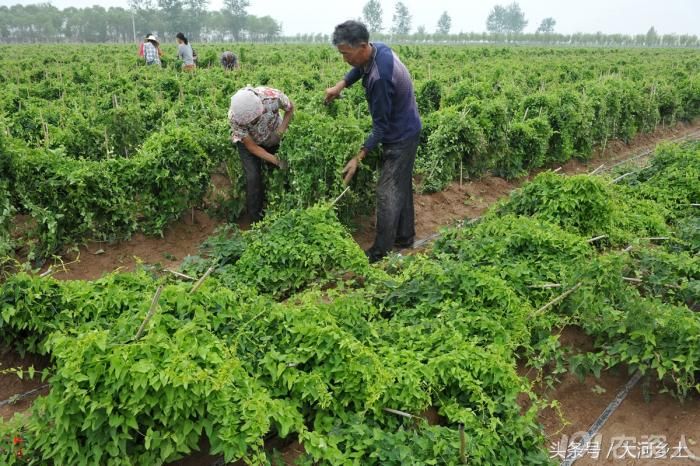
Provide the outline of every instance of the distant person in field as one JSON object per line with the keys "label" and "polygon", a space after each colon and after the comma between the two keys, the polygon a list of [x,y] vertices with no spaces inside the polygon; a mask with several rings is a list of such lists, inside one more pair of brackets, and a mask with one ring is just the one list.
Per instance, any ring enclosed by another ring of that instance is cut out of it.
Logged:
{"label": "distant person in field", "polygon": [[366,252],[370,262],[375,262],[385,256],[393,248],[411,248],[415,238],[412,174],[418,144],[422,127],[417,108],[413,85],[409,72],[399,58],[388,46],[378,42],[369,42],[369,32],[363,23],[350,20],[335,27],[332,41],[346,62],[353,67],[340,82],[325,91],[325,101],[329,103],[341,95],[342,90],[360,80],[364,88],[373,124],[372,130],[356,156],[349,161],[343,170],[345,184],[349,183],[366,154],[382,144],[380,175],[376,191],[377,217],[375,242]]}
{"label": "distant person in field", "polygon": [[224,51],[220,58],[220,62],[222,66],[225,70],[232,70],[239,69],[239,65],[237,56],[233,52],[229,51]]}
{"label": "distant person in field", "polygon": [[145,40],[141,41],[139,48],[139,55],[140,57],[144,57],[144,45],[147,40],[148,36],[148,35],[143,39]]}
{"label": "distant person in field", "polygon": [[162,54],[160,50],[159,43],[155,35],[151,34],[147,36],[143,49],[144,53],[144,57],[146,65],[154,65],[161,66],[161,62],[160,58]]}
{"label": "distant person in field", "polygon": [[[294,112],[293,102],[279,90],[267,87],[244,87],[232,96],[228,116],[232,137],[232,142],[237,145],[240,157],[246,177],[246,206],[252,223],[263,219],[264,188],[262,174],[263,162],[285,169],[287,164],[274,155],[278,150],[282,135],[286,132]],[[284,117],[280,116],[279,110],[284,111]]]}
{"label": "distant person in field", "polygon": [[195,69],[194,57],[194,53],[192,48],[187,38],[182,32],[178,32],[176,36],[176,41],[178,45],[178,58],[182,59],[183,61],[182,69],[185,71],[191,71]]}

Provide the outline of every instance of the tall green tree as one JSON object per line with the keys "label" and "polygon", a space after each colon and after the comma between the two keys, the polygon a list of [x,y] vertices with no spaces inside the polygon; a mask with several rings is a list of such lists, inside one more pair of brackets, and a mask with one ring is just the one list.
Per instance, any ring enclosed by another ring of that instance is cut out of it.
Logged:
{"label": "tall green tree", "polygon": [[158,0],[158,5],[161,11],[162,16],[167,26],[165,31],[160,31],[164,34],[175,34],[179,31],[186,29],[186,22],[185,5],[184,0]]}
{"label": "tall green tree", "polygon": [[445,35],[449,34],[451,27],[451,18],[445,10],[438,20],[436,32],[438,34]]}
{"label": "tall green tree", "polygon": [[246,27],[246,23],[249,15],[248,14],[247,9],[250,5],[249,0],[224,0],[224,5],[223,14],[226,25],[226,28],[236,41],[240,41],[242,32]]}
{"label": "tall green tree", "polygon": [[658,45],[659,41],[659,36],[657,32],[653,26],[648,30],[648,31],[646,35],[645,45],[648,46],[654,46]]}
{"label": "tall green tree", "polygon": [[556,24],[556,22],[553,17],[548,17],[543,19],[540,25],[536,31],[538,33],[542,33],[549,34],[554,33],[554,28]]}
{"label": "tall green tree", "polygon": [[369,0],[364,6],[362,12],[362,18],[371,33],[376,33],[381,32],[383,28],[382,23],[383,11],[379,0]]}
{"label": "tall green tree", "polygon": [[523,32],[528,23],[522,10],[516,1],[506,7],[499,5],[494,6],[487,18],[486,26],[488,31],[492,33],[499,33],[518,34]]}
{"label": "tall green tree", "polygon": [[411,28],[412,16],[406,6],[403,2],[400,1],[395,4],[395,11],[392,19],[393,19],[392,33],[398,35],[409,35]]}

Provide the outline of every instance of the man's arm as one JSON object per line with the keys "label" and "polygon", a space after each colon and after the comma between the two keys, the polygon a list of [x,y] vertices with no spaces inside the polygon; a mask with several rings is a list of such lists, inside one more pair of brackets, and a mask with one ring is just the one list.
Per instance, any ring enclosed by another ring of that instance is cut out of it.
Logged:
{"label": "man's arm", "polygon": [[350,87],[362,77],[362,70],[357,67],[353,67],[345,76],[345,77],[333,86],[327,89],[325,95],[325,102],[329,103],[339,97],[343,89]]}
{"label": "man's arm", "polygon": [[242,142],[248,151],[252,154],[268,162],[281,168],[286,168],[286,163],[277,157],[275,155],[271,154],[262,147],[253,141],[251,137],[247,136],[242,139]]}
{"label": "man's arm", "polygon": [[383,139],[389,125],[389,119],[391,111],[391,104],[393,92],[393,86],[388,80],[377,80],[370,90],[370,107],[373,123],[372,131],[356,156],[347,163],[342,172],[344,176],[344,184],[347,185],[353,177],[359,167],[359,163],[363,160],[367,153],[374,149]]}
{"label": "man's arm", "polygon": [[295,108],[292,101],[289,99],[289,105],[284,111],[284,116],[281,125],[277,128],[276,133],[280,136],[286,132],[288,128],[290,122],[293,116]]}

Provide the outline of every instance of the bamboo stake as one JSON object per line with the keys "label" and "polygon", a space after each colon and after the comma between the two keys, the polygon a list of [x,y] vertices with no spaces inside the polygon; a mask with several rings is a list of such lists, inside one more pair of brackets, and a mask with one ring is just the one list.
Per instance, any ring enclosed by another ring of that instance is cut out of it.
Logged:
{"label": "bamboo stake", "polygon": [[190,294],[192,294],[196,292],[198,288],[202,285],[206,278],[212,273],[215,268],[215,266],[211,266],[205,273],[194,285],[190,292]]}
{"label": "bamboo stake", "polygon": [[555,173],[556,173],[562,170],[562,167],[558,167],[558,168],[552,171]]}
{"label": "bamboo stake", "polygon": [[192,281],[193,281],[197,280],[195,278],[185,274],[175,271],[168,269],[164,269],[165,272],[168,272],[180,278]]}
{"label": "bamboo stake", "polygon": [[643,281],[641,279],[628,277],[623,277],[621,278],[625,281],[636,283],[642,283]]}
{"label": "bamboo stake", "polygon": [[622,175],[612,180],[611,184],[614,184],[631,175],[635,173],[633,172],[629,172],[627,173]]}
{"label": "bamboo stake", "polygon": [[601,164],[601,165],[591,172],[590,171],[589,176],[595,175],[596,173],[602,169],[605,165],[606,164]]}
{"label": "bamboo stake", "polygon": [[543,312],[552,306],[558,303],[564,299],[575,291],[582,286],[583,282],[579,282],[573,287],[557,297],[552,300],[536,311],[535,311],[534,315],[539,314]]}
{"label": "bamboo stake", "polygon": [[134,339],[135,342],[140,339],[144,331],[146,326],[153,316],[157,308],[158,301],[164,286],[162,285],[157,289],[146,317],[139,328]]}
{"label": "bamboo stake", "polygon": [[529,285],[528,288],[539,288],[546,289],[553,288],[557,288],[561,287],[561,284],[555,283],[544,283],[546,284],[534,285]]}
{"label": "bamboo stake", "polygon": [[663,241],[671,239],[670,237],[643,237],[645,238],[640,238],[641,240],[658,241]]}

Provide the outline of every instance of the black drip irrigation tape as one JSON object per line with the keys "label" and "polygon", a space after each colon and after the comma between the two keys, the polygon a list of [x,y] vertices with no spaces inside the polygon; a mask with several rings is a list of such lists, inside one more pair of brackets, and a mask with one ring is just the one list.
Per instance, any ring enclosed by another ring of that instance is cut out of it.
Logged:
{"label": "black drip irrigation tape", "polygon": [[[609,166],[602,166],[595,170],[595,173],[603,172],[607,170],[611,170],[619,166],[638,159],[653,153],[658,145],[657,142],[654,147],[646,150],[633,156]],[[673,143],[698,140],[700,137],[700,130],[692,133],[676,138],[659,141],[660,142],[666,142]]]}
{"label": "black drip irrigation tape", "polygon": [[[638,383],[642,376],[641,372],[637,371],[631,378],[617,395],[610,403],[588,430],[581,440],[581,445],[585,446],[589,445],[591,440],[600,430],[603,426],[625,399],[634,386]],[[560,466],[571,466],[577,461],[578,457],[564,459]]]}
{"label": "black drip irrigation tape", "polygon": [[24,393],[14,395],[7,399],[0,402],[0,407],[11,404],[15,403],[18,401],[28,397],[45,389],[50,385],[46,384],[36,388],[28,391]]}

